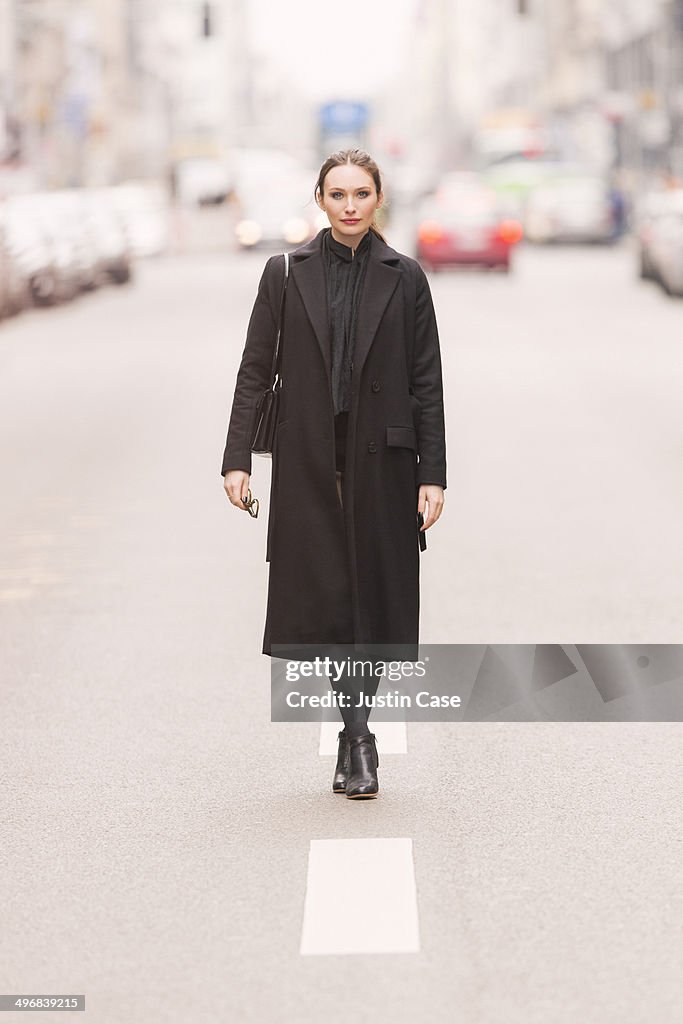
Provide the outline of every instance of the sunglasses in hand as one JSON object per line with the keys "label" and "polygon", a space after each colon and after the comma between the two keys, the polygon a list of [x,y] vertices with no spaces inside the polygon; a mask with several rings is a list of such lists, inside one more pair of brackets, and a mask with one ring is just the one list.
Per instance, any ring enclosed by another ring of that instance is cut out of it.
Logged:
{"label": "sunglasses in hand", "polygon": [[259,509],[259,500],[252,497],[251,489],[248,489],[247,497],[241,499],[246,509],[253,518],[257,518]]}

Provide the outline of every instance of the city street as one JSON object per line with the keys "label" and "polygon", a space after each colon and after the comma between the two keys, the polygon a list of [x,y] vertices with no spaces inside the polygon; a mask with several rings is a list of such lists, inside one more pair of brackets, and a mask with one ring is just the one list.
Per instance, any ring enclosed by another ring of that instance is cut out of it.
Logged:
{"label": "city street", "polygon": [[[332,793],[333,750],[318,723],[274,724],[270,722],[270,660],[261,654],[268,566],[265,557],[270,461],[255,457],[251,487],[262,508],[256,521],[229,505],[219,472],[234,382],[265,251],[242,256],[213,247],[140,262],[133,283],[0,323],[0,437],[3,499],[0,505],[0,599],[5,736],[1,751],[3,845],[0,986],[4,992],[86,993],[87,1019],[98,1024],[135,1024],[386,1021],[473,1024],[669,1024],[680,1018],[683,878],[681,859],[681,728],[679,723],[555,722],[408,723],[404,731],[378,728],[380,797],[373,801],[349,801]],[[635,248],[628,238],[612,247],[520,248],[511,274],[443,271],[429,275],[440,332],[446,402],[448,477],[444,511],[421,555],[421,640],[425,643],[680,643],[683,636],[683,421],[683,305],[637,277]],[[384,871],[407,910],[402,917],[380,884]],[[343,840],[357,872],[333,871]],[[410,253],[407,232],[395,230],[388,243]]]}

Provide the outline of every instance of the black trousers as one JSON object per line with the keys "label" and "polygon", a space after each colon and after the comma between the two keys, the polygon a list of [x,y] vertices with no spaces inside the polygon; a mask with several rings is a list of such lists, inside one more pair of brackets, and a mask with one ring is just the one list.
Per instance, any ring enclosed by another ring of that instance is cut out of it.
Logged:
{"label": "black trousers", "polygon": [[[351,651],[341,649],[331,655],[338,664],[331,669],[330,684],[337,697],[340,711],[347,735],[356,735],[368,731],[368,717],[372,709],[367,707],[366,701],[372,699],[376,693],[382,678],[377,673],[382,662],[361,658],[355,659]],[[348,412],[341,412],[335,416],[335,441],[337,486],[340,503],[342,503],[342,482],[345,469],[346,439],[348,423]],[[354,671],[353,660],[359,661]],[[341,672],[338,679],[336,678],[339,668]]]}

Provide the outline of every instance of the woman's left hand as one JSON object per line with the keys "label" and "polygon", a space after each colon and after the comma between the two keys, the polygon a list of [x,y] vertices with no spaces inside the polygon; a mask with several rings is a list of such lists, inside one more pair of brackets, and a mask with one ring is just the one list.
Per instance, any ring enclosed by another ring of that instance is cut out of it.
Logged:
{"label": "woman's left hand", "polygon": [[[437,521],[441,514],[444,503],[444,488],[439,485],[433,484],[424,484],[419,486],[418,503],[418,507],[417,511],[423,515],[424,521],[420,531],[425,531]],[[428,513],[425,518],[425,506],[426,504]]]}

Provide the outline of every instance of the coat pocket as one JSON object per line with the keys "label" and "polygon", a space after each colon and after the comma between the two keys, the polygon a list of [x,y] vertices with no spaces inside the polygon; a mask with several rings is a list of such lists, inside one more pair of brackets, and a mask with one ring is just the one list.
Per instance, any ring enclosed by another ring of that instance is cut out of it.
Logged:
{"label": "coat pocket", "polygon": [[413,426],[386,426],[386,442],[387,446],[393,446],[409,448],[416,452],[417,450],[417,440],[416,431]]}

